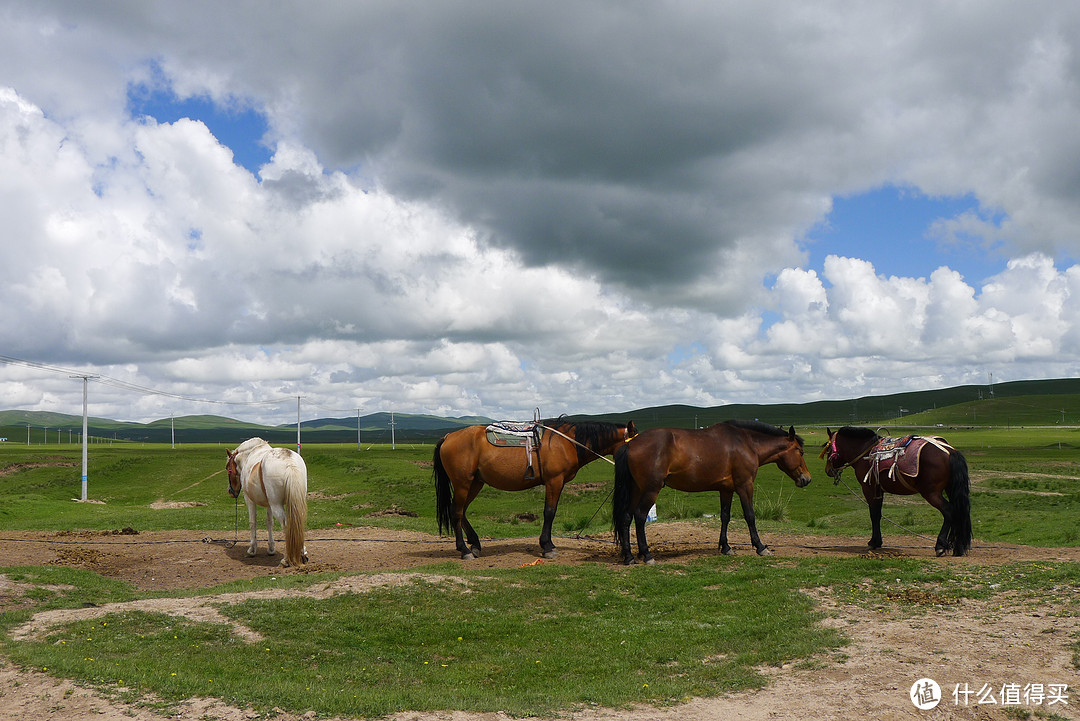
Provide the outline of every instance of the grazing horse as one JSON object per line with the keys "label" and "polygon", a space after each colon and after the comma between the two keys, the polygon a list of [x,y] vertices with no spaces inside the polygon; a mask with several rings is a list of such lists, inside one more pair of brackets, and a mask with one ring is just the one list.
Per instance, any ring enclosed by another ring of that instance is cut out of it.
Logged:
{"label": "grazing horse", "polygon": [[440,533],[454,529],[457,549],[465,561],[480,557],[481,545],[478,536],[466,517],[466,510],[485,484],[500,490],[519,491],[543,484],[545,488],[544,522],[539,541],[544,558],[556,557],[556,549],[551,539],[552,526],[563,486],[574,478],[582,466],[610,453],[636,433],[632,420],[625,425],[599,422],[576,422],[560,418],[540,421],[544,432],[533,459],[536,473],[528,474],[525,448],[495,446],[487,440],[485,425],[470,426],[449,433],[436,444],[433,457],[438,522]]}
{"label": "grazing horse", "polygon": [[275,545],[273,530],[275,517],[284,528],[286,551],[281,566],[297,566],[308,560],[305,542],[305,528],[307,513],[307,471],[305,462],[299,454],[287,448],[274,448],[261,438],[252,438],[240,444],[234,451],[226,451],[228,456],[226,467],[229,479],[228,491],[233,498],[237,498],[242,489],[249,512],[250,528],[250,543],[247,550],[248,557],[256,555],[257,506],[267,506],[268,555],[275,555]]}
{"label": "grazing horse", "polygon": [[873,533],[868,547],[875,550],[883,546],[880,525],[884,492],[902,495],[919,494],[943,515],[943,523],[935,545],[935,551],[939,557],[951,550],[954,556],[963,556],[970,546],[972,538],[968,467],[963,455],[940,438],[922,438],[915,436],[902,439],[884,439],[869,428],[845,426],[834,432],[827,428],[829,438],[820,454],[826,458],[825,473],[839,482],[844,468],[851,467],[860,479],[864,498],[869,508]]}
{"label": "grazing horse", "polygon": [[753,502],[754,481],[760,465],[774,463],[801,488],[809,484],[812,479],[804,461],[803,440],[792,427],[788,430],[755,421],[729,421],[701,429],[656,428],[642,433],[615,453],[615,488],[613,498],[613,523],[624,563],[628,565],[635,563],[630,547],[629,526],[632,516],[635,522],[639,554],[643,563],[655,563],[647,544],[645,529],[646,515],[664,486],[690,492],[719,491],[721,499],[721,532],[718,549],[725,555],[733,555],[727,536],[733,494],[738,494],[753,545],[759,555],[771,555],[771,550],[761,541],[757,531]]}

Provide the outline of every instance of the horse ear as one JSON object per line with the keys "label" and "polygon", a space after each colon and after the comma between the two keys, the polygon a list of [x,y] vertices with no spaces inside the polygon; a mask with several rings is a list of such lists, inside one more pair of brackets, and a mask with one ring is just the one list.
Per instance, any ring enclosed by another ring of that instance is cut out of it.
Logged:
{"label": "horse ear", "polygon": [[796,433],[793,424],[789,429],[789,438],[793,440],[795,439],[796,435]]}
{"label": "horse ear", "polygon": [[633,420],[629,420],[626,426],[628,436],[632,436],[637,434],[636,427],[634,424]]}

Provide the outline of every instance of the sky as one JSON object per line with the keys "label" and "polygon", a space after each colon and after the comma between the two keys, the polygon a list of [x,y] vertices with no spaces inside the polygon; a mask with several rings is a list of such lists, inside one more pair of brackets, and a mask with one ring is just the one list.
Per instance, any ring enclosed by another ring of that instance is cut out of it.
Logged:
{"label": "sky", "polygon": [[1011,380],[1075,377],[1080,368],[1080,4],[1053,2],[572,2],[366,1],[362,3],[0,0],[0,408],[80,413],[85,374],[91,415],[139,422],[203,412],[270,424],[312,418],[384,411],[509,419],[620,412],[665,404],[798,403]]}

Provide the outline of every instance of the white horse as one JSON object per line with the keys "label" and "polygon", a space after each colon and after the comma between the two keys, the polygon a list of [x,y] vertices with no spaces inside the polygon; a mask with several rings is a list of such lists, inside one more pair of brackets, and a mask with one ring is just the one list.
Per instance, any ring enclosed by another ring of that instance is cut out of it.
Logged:
{"label": "white horse", "polygon": [[287,448],[274,448],[261,438],[252,438],[240,444],[234,451],[227,451],[228,459],[226,466],[229,478],[229,493],[234,498],[238,497],[242,488],[249,513],[251,535],[247,555],[254,556],[257,550],[256,536],[257,506],[267,506],[268,554],[273,556],[276,548],[273,533],[275,517],[285,530],[286,553],[281,562],[282,566],[297,566],[308,560],[305,542],[305,528],[307,513],[307,471],[305,462],[299,454]]}

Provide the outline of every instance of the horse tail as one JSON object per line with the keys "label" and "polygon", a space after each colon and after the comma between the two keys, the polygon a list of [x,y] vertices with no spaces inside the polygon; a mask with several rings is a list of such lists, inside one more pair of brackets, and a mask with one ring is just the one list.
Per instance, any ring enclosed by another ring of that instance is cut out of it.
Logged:
{"label": "horse tail", "polygon": [[614,462],[615,471],[612,501],[612,520],[616,541],[620,540],[620,529],[627,515],[630,511],[630,503],[634,480],[629,467],[628,450],[628,445],[624,444],[615,451]]}
{"label": "horse tail", "polygon": [[300,566],[303,561],[303,551],[305,544],[305,535],[307,512],[307,486],[306,471],[300,466],[291,462],[286,465],[285,476],[286,516],[285,530],[286,550],[286,557],[289,564],[295,567]]}
{"label": "horse tail", "polygon": [[953,555],[958,556],[964,555],[970,547],[972,539],[972,527],[970,515],[969,474],[966,460],[960,452],[953,450],[950,454],[950,476],[947,488],[948,498],[951,514],[951,529],[950,534],[953,547]]}
{"label": "horse tail", "polygon": [[445,437],[436,443],[433,454],[433,479],[435,483],[436,495],[436,512],[438,525],[440,533],[449,533],[453,526],[452,522],[453,508],[453,491],[452,484],[441,459],[441,448]]}

